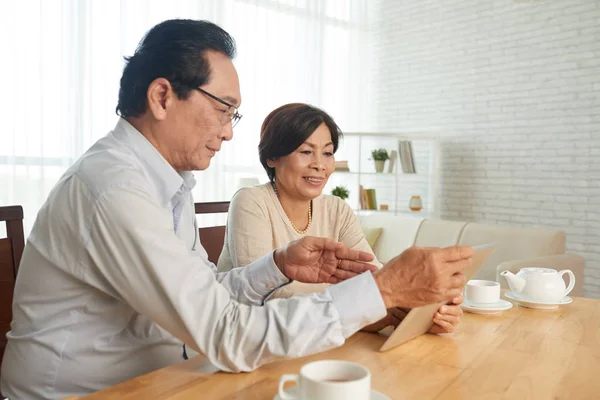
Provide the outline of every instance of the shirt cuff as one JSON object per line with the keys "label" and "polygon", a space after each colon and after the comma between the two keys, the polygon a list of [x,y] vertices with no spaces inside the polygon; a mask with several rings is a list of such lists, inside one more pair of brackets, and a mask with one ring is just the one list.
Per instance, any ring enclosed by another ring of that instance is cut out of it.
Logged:
{"label": "shirt cuff", "polygon": [[355,277],[332,286],[328,289],[340,316],[342,327],[342,333],[346,339],[363,327],[379,320],[387,315],[387,311],[383,300],[371,272],[367,271]]}
{"label": "shirt cuff", "polygon": [[274,258],[274,252],[271,252],[247,266],[248,282],[254,291],[265,298],[275,290],[282,286],[291,282],[280,270],[275,263]]}

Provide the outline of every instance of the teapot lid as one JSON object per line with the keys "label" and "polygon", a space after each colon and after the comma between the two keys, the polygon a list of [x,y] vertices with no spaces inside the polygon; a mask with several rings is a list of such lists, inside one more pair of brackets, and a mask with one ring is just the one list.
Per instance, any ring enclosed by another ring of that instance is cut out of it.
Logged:
{"label": "teapot lid", "polygon": [[558,272],[554,269],[549,268],[529,267],[525,267],[527,268],[522,268],[522,271],[529,273],[556,273]]}

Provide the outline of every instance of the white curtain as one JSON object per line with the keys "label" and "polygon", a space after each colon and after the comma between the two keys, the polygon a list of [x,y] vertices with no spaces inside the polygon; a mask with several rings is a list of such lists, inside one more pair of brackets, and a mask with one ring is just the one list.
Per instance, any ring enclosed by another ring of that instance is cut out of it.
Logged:
{"label": "white curtain", "polygon": [[0,35],[2,91],[0,98],[0,205],[21,204],[25,211],[25,231],[29,232],[37,212],[55,183],[69,165],[91,145],[113,128],[117,120],[115,109],[124,56],[131,55],[145,32],[157,23],[170,18],[206,19],[219,24],[236,39],[239,54],[234,61],[240,76],[243,100],[240,111],[244,116],[234,131],[234,137],[215,158],[207,171],[195,173],[198,184],[194,194],[197,201],[229,200],[237,188],[240,178],[257,177],[261,182],[267,180],[258,159],[259,128],[263,118],[273,109],[287,102],[306,102],[323,108],[334,117],[343,130],[365,130],[370,120],[368,89],[370,62],[366,56],[369,43],[369,0],[104,0],[21,0],[0,2]]}

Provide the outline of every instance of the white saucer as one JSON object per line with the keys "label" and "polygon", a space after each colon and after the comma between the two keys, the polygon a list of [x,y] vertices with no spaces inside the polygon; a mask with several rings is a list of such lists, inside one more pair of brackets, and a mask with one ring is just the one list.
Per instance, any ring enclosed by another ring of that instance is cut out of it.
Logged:
{"label": "white saucer", "polygon": [[[370,400],[391,400],[390,398],[381,393],[371,389],[371,393]],[[287,393],[285,394],[295,395],[296,393],[296,387],[292,387],[285,391]],[[272,399],[275,400],[282,400],[280,396],[278,394]]]}
{"label": "white saucer", "polygon": [[494,303],[479,304],[475,303],[471,303],[464,301],[461,305],[463,310],[471,313],[489,315],[493,314],[497,314],[501,312],[510,309],[513,304],[505,300],[500,299],[500,300]]}
{"label": "white saucer", "polygon": [[521,306],[535,309],[539,309],[548,310],[555,309],[559,306],[569,304],[573,301],[570,297],[566,296],[558,302],[538,302],[527,300],[521,299],[515,296],[514,292],[506,292],[505,295],[508,299],[515,300]]}

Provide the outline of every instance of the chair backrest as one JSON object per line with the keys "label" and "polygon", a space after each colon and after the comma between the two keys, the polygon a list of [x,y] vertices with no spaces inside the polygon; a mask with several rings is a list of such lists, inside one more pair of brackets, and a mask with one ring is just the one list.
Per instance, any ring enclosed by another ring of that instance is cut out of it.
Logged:
{"label": "chair backrest", "polygon": [[[208,259],[216,265],[224,244],[225,232],[225,225],[222,226],[215,226],[199,228],[200,241],[208,255]],[[222,202],[217,202],[195,203],[195,214],[201,214],[228,213],[229,203],[227,200]]]}
{"label": "chair backrest", "polygon": [[1,364],[7,341],[6,334],[10,329],[10,325],[12,318],[12,304],[14,287],[19,265],[24,247],[23,218],[23,210],[21,206],[9,206],[5,207],[0,207],[0,222],[5,222],[7,238],[0,238],[0,364]]}

